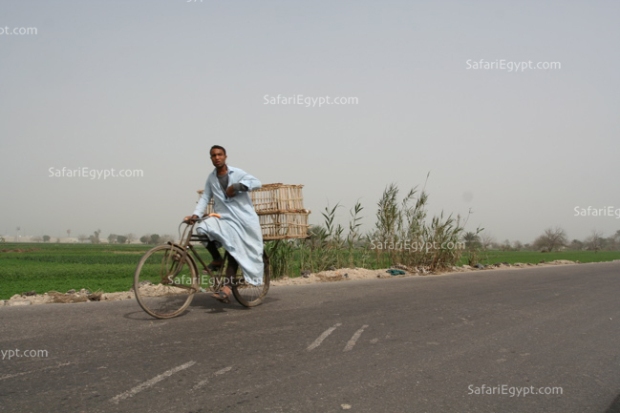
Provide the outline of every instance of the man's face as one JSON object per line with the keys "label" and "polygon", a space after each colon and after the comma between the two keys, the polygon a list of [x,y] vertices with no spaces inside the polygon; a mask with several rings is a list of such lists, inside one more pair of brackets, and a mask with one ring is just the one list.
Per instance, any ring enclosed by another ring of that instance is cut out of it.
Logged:
{"label": "man's face", "polygon": [[210,155],[213,165],[217,168],[221,167],[225,164],[227,157],[222,149],[215,148],[211,150]]}

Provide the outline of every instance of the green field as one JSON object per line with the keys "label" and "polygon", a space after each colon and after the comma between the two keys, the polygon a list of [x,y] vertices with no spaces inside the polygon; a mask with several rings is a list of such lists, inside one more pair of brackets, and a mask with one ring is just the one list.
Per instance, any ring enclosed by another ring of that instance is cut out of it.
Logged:
{"label": "green field", "polygon": [[[31,244],[21,244],[1,243],[0,248],[0,299],[7,299],[13,295],[33,290],[39,293],[50,291],[66,292],[68,290],[85,288],[91,291],[102,290],[106,292],[127,291],[132,285],[134,271],[142,254],[152,247],[147,245],[109,245],[41,243]],[[549,261],[560,259],[584,262],[610,261],[620,259],[620,251],[601,251],[597,253],[590,251],[568,251],[553,253],[545,253],[521,251],[515,252],[490,251],[479,254],[481,264],[506,263],[538,263],[542,260]],[[202,248],[198,248],[203,258],[207,259],[208,254]],[[376,266],[371,261],[370,266]]]}
{"label": "green field", "polygon": [[33,290],[39,293],[50,291],[66,292],[68,290],[86,288],[92,291],[102,290],[107,292],[126,291],[131,287],[133,273],[141,255],[152,246],[134,245],[109,245],[41,243],[31,244],[18,244],[2,243],[0,247],[0,299],[6,299],[15,294]]}

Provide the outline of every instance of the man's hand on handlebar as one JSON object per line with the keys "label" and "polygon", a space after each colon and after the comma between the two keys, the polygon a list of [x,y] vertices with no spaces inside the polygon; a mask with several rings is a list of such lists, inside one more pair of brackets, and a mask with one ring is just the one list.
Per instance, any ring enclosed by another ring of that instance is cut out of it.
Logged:
{"label": "man's hand on handlebar", "polygon": [[186,216],[183,220],[184,223],[189,224],[193,224],[200,219],[197,215],[194,215],[190,216]]}

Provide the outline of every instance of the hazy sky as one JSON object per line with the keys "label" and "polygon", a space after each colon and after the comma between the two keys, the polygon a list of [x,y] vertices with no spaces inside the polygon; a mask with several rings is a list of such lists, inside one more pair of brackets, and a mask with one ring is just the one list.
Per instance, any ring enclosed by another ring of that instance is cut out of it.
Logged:
{"label": "hazy sky", "polygon": [[[471,209],[467,230],[482,226],[499,241],[507,239],[530,242],[548,226],[563,226],[570,239],[587,237],[594,228],[608,236],[620,229],[620,219],[614,216],[575,216],[575,207],[620,208],[619,182],[620,44],[620,3],[616,1],[472,1],[180,1],[32,1],[2,0],[0,10],[0,234],[13,236],[18,225],[26,235],[77,236],[101,229],[103,238],[110,233],[175,233],[180,218],[191,213],[211,166],[207,150],[215,143],[227,147],[229,164],[249,171],[264,183],[279,182],[304,185],[305,206],[313,211],[310,222],[319,224],[324,207],[341,202],[340,221],[346,225],[348,212],[359,198],[364,208],[366,230],[373,225],[377,202],[386,185],[395,182],[404,194],[409,188],[423,185],[428,171],[429,213],[466,214]],[[102,179],[51,177],[50,169],[142,169],[144,177]],[[275,97],[355,97],[358,104],[313,106],[264,104]],[[524,70],[473,69],[482,62],[505,66],[510,62],[558,62],[561,68]],[[37,34],[19,35],[20,28],[36,28]]]}

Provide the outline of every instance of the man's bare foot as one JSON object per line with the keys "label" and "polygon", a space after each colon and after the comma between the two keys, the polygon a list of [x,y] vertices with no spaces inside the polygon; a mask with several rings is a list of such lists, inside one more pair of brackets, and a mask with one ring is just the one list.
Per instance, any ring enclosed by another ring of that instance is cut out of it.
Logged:
{"label": "man's bare foot", "polygon": [[219,301],[227,304],[230,303],[230,300],[232,296],[232,291],[228,286],[224,286],[216,293],[212,295],[212,297]]}

